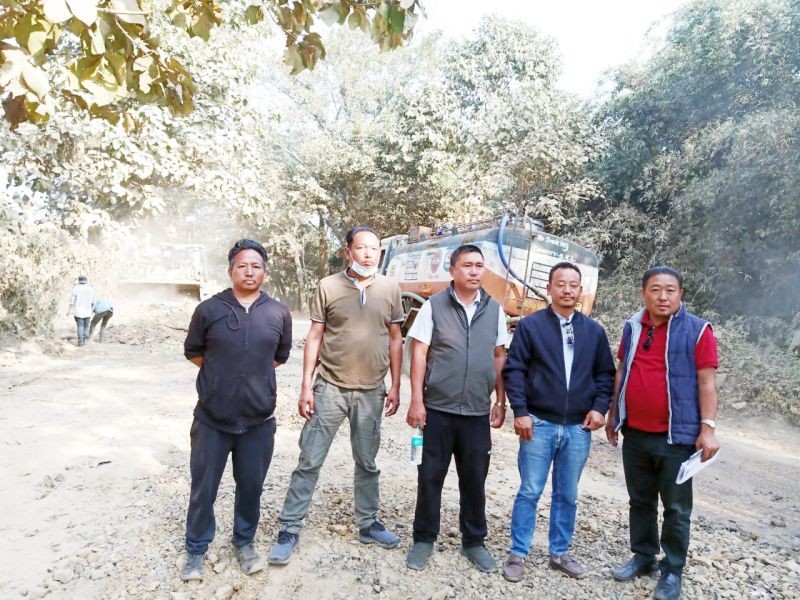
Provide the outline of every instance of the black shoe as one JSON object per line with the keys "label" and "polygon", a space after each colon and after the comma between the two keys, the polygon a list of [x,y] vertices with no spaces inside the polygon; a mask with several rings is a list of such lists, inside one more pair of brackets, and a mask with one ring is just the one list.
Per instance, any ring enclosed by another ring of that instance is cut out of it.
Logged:
{"label": "black shoe", "polygon": [[682,575],[671,571],[664,571],[661,576],[655,589],[653,597],[657,600],[676,600],[680,597],[682,582]]}
{"label": "black shoe", "polygon": [[654,557],[635,554],[627,563],[612,570],[612,575],[615,580],[620,581],[629,581],[644,575],[656,575],[658,568]]}

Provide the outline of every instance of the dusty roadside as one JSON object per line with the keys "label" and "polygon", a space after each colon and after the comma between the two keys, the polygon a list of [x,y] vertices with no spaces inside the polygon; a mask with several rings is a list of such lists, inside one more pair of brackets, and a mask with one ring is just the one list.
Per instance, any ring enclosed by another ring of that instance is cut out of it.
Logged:
{"label": "dusty roadside", "polygon": [[[547,569],[545,560],[548,501],[542,501],[531,569],[522,584],[509,584],[498,574],[480,575],[457,555],[457,484],[451,475],[446,483],[441,544],[425,574],[411,573],[403,566],[415,498],[415,470],[405,461],[409,433],[401,415],[385,421],[381,455],[383,520],[405,537],[400,549],[384,552],[356,543],[352,518],[352,461],[345,427],[336,440],[326,463],[297,558],[290,565],[247,578],[237,570],[229,545],[233,483],[227,472],[217,502],[218,533],[207,562],[209,577],[203,584],[187,585],[177,579],[176,562],[180,554],[188,486],[188,432],[193,404],[195,368],[181,357],[181,342],[191,305],[165,304],[136,320],[117,319],[107,344],[77,348],[57,341],[45,353],[32,343],[0,352],[0,508],[0,597],[61,598],[445,598],[510,597],[641,598],[656,584],[649,578],[628,586],[610,581],[610,565],[626,557],[625,493],[619,454],[598,436],[583,480],[574,553],[592,569],[589,578],[577,583]],[[798,430],[768,419],[730,421],[722,416],[720,434],[724,449],[718,464],[696,482],[697,509],[686,588],[686,598],[800,598],[800,473],[796,464],[800,449]],[[257,544],[265,550],[276,534],[276,519],[298,451],[296,441],[302,422],[294,413],[302,353],[298,349],[280,371],[277,447],[263,497],[264,511]],[[490,550],[499,557],[505,549],[511,504],[518,482],[513,431],[508,426],[495,434],[489,485]],[[307,321],[294,323],[297,341],[306,333]]]}

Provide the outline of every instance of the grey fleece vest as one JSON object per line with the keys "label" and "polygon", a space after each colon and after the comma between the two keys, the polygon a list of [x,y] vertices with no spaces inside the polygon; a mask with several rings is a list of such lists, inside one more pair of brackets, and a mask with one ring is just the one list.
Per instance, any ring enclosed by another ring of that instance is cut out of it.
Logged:
{"label": "grey fleece vest", "polygon": [[490,414],[491,396],[495,386],[494,352],[497,335],[499,303],[491,298],[485,290],[481,290],[481,300],[470,323],[468,324],[465,309],[457,302],[452,286],[430,297],[433,320],[433,333],[428,353],[423,400],[426,408],[459,415],[478,416]]}

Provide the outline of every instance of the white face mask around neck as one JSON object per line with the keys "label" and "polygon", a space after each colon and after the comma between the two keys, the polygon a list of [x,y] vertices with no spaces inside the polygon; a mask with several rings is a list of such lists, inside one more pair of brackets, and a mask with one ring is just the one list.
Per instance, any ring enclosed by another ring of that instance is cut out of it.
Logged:
{"label": "white face mask around neck", "polygon": [[355,273],[362,277],[369,277],[375,275],[377,272],[378,268],[377,266],[369,267],[365,267],[361,265],[355,261],[351,261],[350,267]]}

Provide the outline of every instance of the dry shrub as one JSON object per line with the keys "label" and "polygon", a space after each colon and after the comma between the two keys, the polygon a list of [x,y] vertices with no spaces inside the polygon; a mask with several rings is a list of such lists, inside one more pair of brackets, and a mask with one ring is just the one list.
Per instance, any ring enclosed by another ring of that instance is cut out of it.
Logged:
{"label": "dry shrub", "polygon": [[26,224],[8,211],[0,212],[0,335],[24,338],[53,332],[53,320],[57,313],[59,305],[65,305],[70,288],[75,284],[78,274],[93,275],[101,261],[101,251],[95,247],[75,239],[66,231],[52,224]]}

